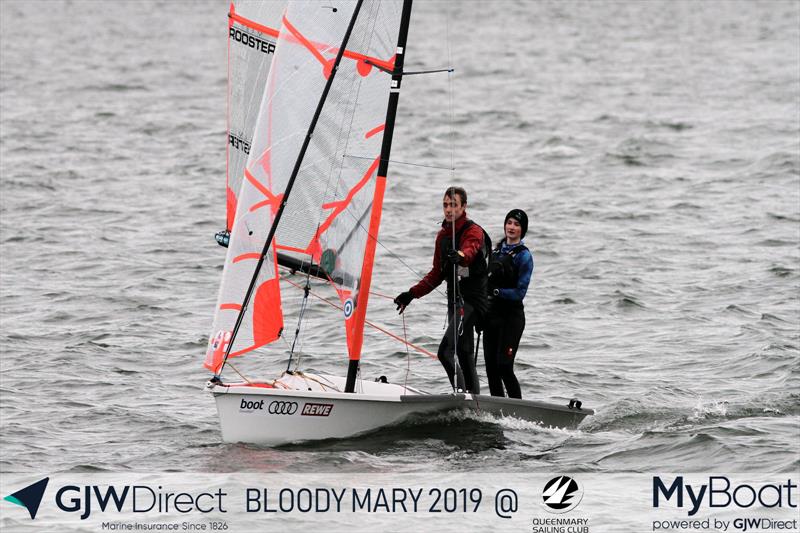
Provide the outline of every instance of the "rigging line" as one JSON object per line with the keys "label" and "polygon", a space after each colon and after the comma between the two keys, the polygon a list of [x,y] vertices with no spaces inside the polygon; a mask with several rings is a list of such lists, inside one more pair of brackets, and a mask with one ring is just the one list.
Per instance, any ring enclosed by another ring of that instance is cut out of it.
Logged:
{"label": "rigging line", "polygon": [[[390,70],[384,66],[376,64],[368,59],[365,59],[364,62],[365,64],[376,67],[379,70],[388,74],[392,75],[395,73],[391,70]],[[405,75],[404,71],[402,75]]]}
{"label": "rigging line", "polygon": [[[349,145],[350,136],[352,132],[354,119],[362,85],[364,79],[360,76],[357,75],[353,77],[352,85],[357,85],[356,95],[353,101],[353,106],[350,115],[350,123],[347,130],[347,135],[345,139],[345,145],[343,150],[343,154],[346,153]],[[369,39],[364,50],[371,51],[372,40],[375,34],[375,28],[378,18],[378,12],[376,11],[367,16],[367,20],[372,20],[371,31],[368,32]],[[339,173],[339,181],[341,178],[342,166]],[[378,10],[380,5],[374,4],[376,10]],[[365,59],[364,62],[372,64],[369,60]]]}
{"label": "rigging line", "polygon": [[[402,71],[402,76],[418,75],[423,74],[441,73],[446,72],[453,72],[454,69],[450,68],[444,69],[439,69],[419,71]],[[364,60],[364,63],[373,66],[382,71],[389,74],[394,74],[392,71],[383,66],[368,60]]]}
{"label": "rigging line", "polygon": [[[360,75],[352,75],[350,85],[350,93],[353,93],[353,87],[355,87],[355,97],[351,108],[344,110],[342,120],[339,125],[339,131],[337,137],[337,149],[334,153],[338,153],[338,149],[342,138],[344,139],[344,146],[341,153],[346,154],[353,128],[354,119],[363,81]],[[366,15],[367,20],[372,20],[372,31],[368,32],[369,38],[369,42],[365,49],[370,51],[375,26],[378,20],[377,11]],[[332,163],[323,194],[323,199],[327,197],[329,191],[333,184],[334,166]],[[340,184],[344,165],[341,165],[333,187],[333,199],[337,200],[338,185]],[[324,210],[321,204],[318,214],[318,222],[315,235],[319,235]],[[350,234],[339,248],[339,253],[345,247],[350,240]],[[349,112],[350,121],[346,130],[346,135],[343,135],[348,112]],[[379,9],[376,3],[373,8],[375,10]],[[371,209],[371,203],[369,208],[364,215]],[[307,281],[307,290],[310,288]],[[329,281],[334,282],[330,278]]]}
{"label": "rigging line", "polygon": [[[345,128],[345,123],[348,113],[346,109],[342,114],[342,119],[339,125],[339,130],[336,139],[336,149],[334,152],[334,157],[324,158],[333,160],[339,148],[341,142],[344,140],[344,145],[342,152],[346,152],[352,130],[356,107],[361,88],[361,81],[358,76],[353,76],[350,85],[350,89],[349,93],[353,93],[353,86],[357,86],[354,100],[354,104],[350,112],[350,122],[347,128],[347,134],[343,135]],[[338,170],[338,174],[335,179],[333,178],[336,165],[332,161],[322,198],[324,200],[328,195],[329,190],[333,189],[332,194],[332,200],[338,200],[338,186],[342,180],[343,165],[339,166]],[[322,215],[325,210],[320,203],[318,217],[317,234],[321,225]],[[338,101],[335,105],[338,107]]]}
{"label": "rigging line", "polygon": [[[306,376],[308,375],[303,374],[306,378],[319,384],[325,389],[327,386],[327,389],[334,390],[338,392],[341,392],[339,388],[333,383],[329,380],[323,376],[319,375],[312,377]],[[320,380],[324,380],[324,382]]]}
{"label": "rigging line", "polygon": [[370,290],[369,294],[372,295],[380,297],[386,299],[393,300],[395,299],[391,296],[380,293]]}
{"label": "rigging line", "polygon": [[[459,310],[459,301],[460,297],[458,279],[458,263],[454,263],[452,268],[453,284],[453,289],[452,293],[453,299],[453,308],[451,321],[453,329],[453,355],[454,363],[453,388],[454,392],[458,392],[458,376],[459,370],[458,347],[458,326],[460,321]],[[451,250],[456,251],[456,236],[455,227],[456,221],[455,217],[451,223],[452,233],[452,246]],[[456,194],[452,186],[449,190],[451,194],[450,201],[455,205],[455,198]],[[464,386],[466,389],[466,384],[464,381]]]}
{"label": "rigging line", "polygon": [[[456,168],[441,166],[406,162],[390,159],[387,160],[381,159],[382,162],[388,162],[388,163],[412,166],[445,170],[454,171]],[[343,154],[343,158],[345,157],[357,159],[372,160],[376,159],[374,157],[370,157],[356,156],[347,154]]]}
{"label": "rigging line", "polygon": [[446,41],[448,65],[450,69],[448,72],[448,91],[449,95],[450,129],[451,159],[451,172],[453,172],[451,179],[455,178],[454,172],[455,168],[454,159],[454,145],[455,141],[454,130],[454,98],[453,73],[450,40],[450,35],[449,10],[450,6],[449,5],[445,15],[446,21]]}
{"label": "rigging line", "polygon": [[[378,237],[371,234],[368,229],[363,226],[357,219],[358,226],[366,232],[368,236],[376,241],[382,248],[388,252],[390,256],[398,261],[409,271],[419,278],[423,278],[424,276],[418,272],[409,265],[399,256],[383,244],[383,243]],[[432,291],[436,291],[439,295],[444,296],[445,294],[437,287],[432,287]],[[355,219],[355,215],[348,210],[344,211]]]}
{"label": "rigging line", "polygon": [[[388,160],[390,156],[402,80],[402,70],[405,58],[405,51],[411,13],[412,0],[403,0],[402,8],[395,50],[394,72],[392,76],[385,114],[384,129],[379,157]],[[368,240],[365,244],[364,253],[369,262],[362,264],[364,291],[359,293],[358,298],[360,305],[355,316],[354,324],[358,326],[353,337],[354,341],[353,346],[357,350],[351,356],[348,366],[345,388],[345,392],[350,393],[355,390],[356,380],[360,375],[360,355],[363,339],[363,325],[365,321],[369,287],[371,282],[372,265],[377,244],[377,240]],[[380,207],[383,200],[388,173],[388,163],[381,161],[378,165],[373,199]],[[370,221],[370,227],[377,234],[380,224],[381,208],[373,211]]]}
{"label": "rigging line", "polygon": [[[353,131],[353,123],[355,119],[358,102],[364,80],[362,76],[352,75],[350,83],[350,94],[355,86],[355,97],[351,105],[342,112],[342,120],[339,126],[339,132],[337,138],[335,154],[339,153],[339,146],[344,138],[344,146],[342,150],[342,159],[347,151]],[[369,40],[363,49],[372,50],[372,40],[375,35],[375,27],[378,21],[378,14],[379,4],[371,4],[374,11],[362,17],[362,21],[366,16],[367,22],[372,21],[371,31],[367,32]],[[342,181],[342,173],[344,169],[344,161],[339,169],[333,188],[333,200],[337,200],[337,194]],[[331,168],[322,198],[326,198],[333,182],[334,164]],[[347,236],[342,244],[338,248],[339,255],[349,243],[355,231],[355,227]],[[364,218],[372,212],[372,201],[367,208],[358,220],[359,227]],[[317,223],[317,236],[319,231],[323,210],[321,206]],[[350,122],[347,126],[345,135],[341,134],[345,131],[345,122],[349,113]],[[346,189],[344,196],[346,199],[351,189]],[[343,210],[349,211],[352,205],[347,205]],[[331,220],[332,225],[335,220]]]}
{"label": "rigging line", "polygon": [[291,346],[286,338],[286,336],[284,335],[280,335],[280,337],[283,341],[285,345],[287,350],[291,350]]}
{"label": "rigging line", "polygon": [[[403,339],[378,325],[368,320],[365,320],[365,324],[403,343],[417,351],[428,356],[433,359],[439,359],[436,355],[427,350],[412,343],[404,341]],[[316,298],[341,311],[343,310],[342,307],[327,299],[311,291],[310,294]],[[302,287],[287,278],[282,278],[282,281],[285,281],[296,288],[302,289]]]}
{"label": "rigging line", "polygon": [[404,314],[401,313],[402,318],[403,332],[404,342],[406,342],[406,352],[407,366],[404,381],[404,387],[407,393],[407,384],[408,378],[410,371],[410,351],[408,347],[407,338],[406,323]]}
{"label": "rigging line", "polygon": [[426,74],[437,73],[441,73],[445,72],[450,73],[454,72],[454,68],[447,68],[443,69],[428,70],[420,71],[414,71],[408,72],[404,71],[403,74],[404,76],[415,75]]}
{"label": "rigging line", "polygon": [[[299,337],[301,344],[298,350],[298,354],[295,365],[295,371],[299,371],[303,352],[302,337],[300,336],[301,326],[302,326],[305,313],[308,307],[308,294],[310,291],[310,282],[311,272],[309,268],[307,272],[306,281],[306,285],[304,289],[305,294],[303,299],[302,306],[298,320],[297,337]],[[290,359],[289,364],[291,363],[292,354],[290,354]],[[294,352],[294,343],[291,351]],[[286,366],[288,372],[289,365]]]}
{"label": "rigging line", "polygon": [[346,46],[356,22],[363,0],[358,0],[353,12],[352,16],[333,64],[327,81],[316,107],[315,113],[310,124],[285,190],[279,209],[275,215],[255,268],[253,276],[245,294],[241,308],[235,324],[221,365],[215,377],[219,378],[228,360],[238,332],[242,323],[249,303],[256,285],[262,265],[271,246],[279,223],[284,211],[310,141],[341,62]]}
{"label": "rigging line", "polygon": [[[457,263],[453,265],[453,317],[452,321],[453,329],[454,366],[453,387],[455,393],[458,389],[458,375],[459,371],[458,342],[459,338],[458,331],[462,318],[459,314],[459,306],[461,295],[459,294],[458,273],[458,266]],[[445,15],[447,62],[450,69],[447,74],[448,80],[450,131],[451,157],[451,184],[455,180],[454,148],[453,100],[452,65],[452,60],[450,42],[450,9],[448,5]],[[456,250],[456,229],[455,231],[456,220],[454,219],[451,224],[452,228],[452,250]],[[451,189],[451,202],[455,203],[456,192]],[[464,388],[466,393],[466,375],[464,375]],[[460,310],[463,312],[463,303]],[[465,373],[466,369],[461,372]]]}
{"label": "rigging line", "polygon": [[288,375],[302,379],[305,383],[307,389],[310,390],[309,382],[313,382],[318,384],[322,391],[332,390],[337,392],[341,392],[339,388],[328,380],[323,377],[325,376],[316,376],[308,375],[300,371],[295,371],[291,373],[285,372],[275,380],[273,380],[273,385],[277,389],[279,384],[282,389],[290,389],[287,385],[279,381],[281,379]]}
{"label": "rigging line", "polygon": [[247,383],[252,385],[254,383],[251,381],[245,376],[231,363],[229,363],[230,367]]}
{"label": "rigging line", "polygon": [[[310,270],[306,277],[306,284],[304,290],[304,296],[301,304],[294,338],[291,347],[287,364],[287,373],[290,369],[294,352],[299,336],[304,315],[307,308],[308,298],[308,294],[310,290]],[[300,359],[300,355],[298,355],[296,368],[299,367]]]}
{"label": "rigging line", "polygon": [[[356,74],[352,74],[348,94],[352,94],[355,86],[355,96],[352,102],[352,106],[344,107],[337,137],[336,146],[332,160],[339,151],[340,144],[344,139],[344,145],[342,149],[343,154],[347,152],[349,142],[353,129],[353,125],[363,82],[363,78]],[[338,199],[339,186],[342,182],[342,176],[344,165],[339,166],[335,182],[333,178],[335,167],[332,161],[325,189],[323,199],[327,197],[329,190],[333,187],[333,201]],[[366,25],[371,20],[371,31],[367,32],[368,40],[365,50],[371,50],[372,39],[375,33],[375,28],[378,18],[379,4],[370,4],[373,11],[361,16],[362,21],[366,18]],[[318,233],[324,209],[320,205],[317,233]],[[350,235],[339,248],[339,252],[350,241]],[[345,129],[345,123],[349,115],[350,121]],[[347,198],[347,192],[343,197]]]}
{"label": "rigging line", "polygon": [[[306,272],[306,285],[304,289],[304,295],[299,312],[297,325],[294,338],[291,347],[287,364],[286,372],[289,372],[291,365],[296,344],[300,336],[300,333],[303,320],[308,303],[308,295],[310,291],[310,284],[311,266],[313,266],[313,260],[307,262],[310,266]],[[295,371],[299,370],[301,358],[301,353],[298,353],[298,357],[295,366]],[[317,233],[319,230],[322,214],[322,209],[320,209],[317,227]],[[304,254],[300,260],[301,266],[306,262]]]}
{"label": "rigging line", "polygon": [[[376,243],[382,247],[390,256],[399,262],[409,271],[419,278],[423,278],[423,275],[418,272],[390,249],[376,236],[371,233],[368,228],[364,227],[360,219],[356,219],[355,215],[348,209],[344,211],[355,220],[358,226],[367,233],[368,237],[374,239]],[[432,291],[436,291],[441,296],[446,295],[437,287],[431,287]]]}
{"label": "rigging line", "polygon": [[[394,297],[389,295],[384,294],[370,289],[369,293],[370,295],[394,301]],[[283,275],[280,279],[284,280],[287,278]],[[288,273],[291,276],[293,273],[290,269]],[[288,268],[281,265],[280,264],[281,267],[286,268]],[[329,280],[322,280],[327,282]],[[288,340],[287,342],[287,349],[288,347]]]}

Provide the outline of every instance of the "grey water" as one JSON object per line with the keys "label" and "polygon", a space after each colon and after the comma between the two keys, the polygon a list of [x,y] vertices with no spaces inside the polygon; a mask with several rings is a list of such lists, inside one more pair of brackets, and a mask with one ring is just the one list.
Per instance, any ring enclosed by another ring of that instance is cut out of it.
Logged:
{"label": "grey water", "polygon": [[[224,224],[227,2],[6,1],[0,2],[0,470],[8,472],[470,472],[644,472],[661,471],[796,472],[800,467],[800,8],[798,2],[415,2],[406,60],[408,71],[455,67],[455,73],[409,76],[403,85],[368,319],[435,353],[444,323],[444,298],[436,292],[411,304],[403,322],[387,298],[405,290],[429,268],[444,187],[457,182],[469,191],[468,214],[498,239],[505,212],[519,206],[531,215],[526,243],[535,252],[536,268],[526,303],[527,324],[516,366],[525,397],[562,403],[575,396],[598,412],[575,430],[550,430],[512,419],[459,414],[412,422],[353,439],[270,448],[222,443],[213,399],[201,391],[208,374],[202,366],[224,254],[212,237]],[[448,390],[440,364],[371,329],[366,334],[362,373],[434,391]],[[305,369],[340,374],[347,365],[340,318],[313,299],[301,349]],[[243,372],[273,371],[285,364],[286,346],[278,344],[269,354],[240,358]]]}

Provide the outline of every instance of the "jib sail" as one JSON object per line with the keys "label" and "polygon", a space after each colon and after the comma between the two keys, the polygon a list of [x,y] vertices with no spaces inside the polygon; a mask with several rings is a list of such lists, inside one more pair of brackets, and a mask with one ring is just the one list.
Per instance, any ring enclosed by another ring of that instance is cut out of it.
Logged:
{"label": "jib sail", "polygon": [[286,1],[273,0],[269,2],[240,0],[231,3],[228,18],[228,95],[226,209],[226,229],[230,231],[234,220],[238,194],[244,175],[244,170],[252,144],[253,134],[267,79],[274,56],[280,25],[280,20],[286,6]]}

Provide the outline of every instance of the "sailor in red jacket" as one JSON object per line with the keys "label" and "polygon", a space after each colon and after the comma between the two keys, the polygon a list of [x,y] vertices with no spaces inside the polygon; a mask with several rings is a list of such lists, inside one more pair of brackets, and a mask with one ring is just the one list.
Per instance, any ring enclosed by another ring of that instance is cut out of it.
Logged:
{"label": "sailor in red jacket", "polygon": [[[450,187],[445,192],[443,199],[444,222],[436,237],[432,269],[422,280],[394,300],[401,314],[414,298],[420,298],[432,291],[443,282],[447,281],[448,311],[448,327],[438,349],[438,358],[444,367],[453,386],[455,373],[455,352],[459,356],[458,388],[478,395],[480,391],[474,356],[474,329],[488,309],[487,255],[491,247],[487,244],[484,230],[466,216],[467,192],[461,187]],[[457,277],[459,283],[453,284]]]}

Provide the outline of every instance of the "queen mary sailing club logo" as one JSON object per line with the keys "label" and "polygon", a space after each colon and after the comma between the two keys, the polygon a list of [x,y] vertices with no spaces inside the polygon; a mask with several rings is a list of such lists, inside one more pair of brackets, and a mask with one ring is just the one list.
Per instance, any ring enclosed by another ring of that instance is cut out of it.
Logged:
{"label": "queen mary sailing club logo", "polygon": [[565,476],[559,476],[552,479],[545,484],[542,495],[544,508],[549,512],[558,514],[565,513],[572,510],[579,504],[583,496],[583,488],[572,478]]}

